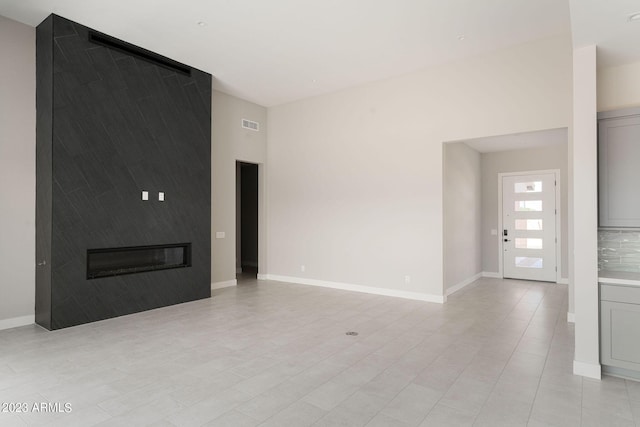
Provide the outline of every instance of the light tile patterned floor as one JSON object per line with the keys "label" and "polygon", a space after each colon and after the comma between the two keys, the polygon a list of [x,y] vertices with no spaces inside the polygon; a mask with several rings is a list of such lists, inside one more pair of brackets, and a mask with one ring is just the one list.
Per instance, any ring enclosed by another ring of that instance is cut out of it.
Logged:
{"label": "light tile patterned floor", "polygon": [[[0,332],[0,402],[27,403],[50,402],[73,405],[71,413],[0,413],[0,425],[99,426],[323,426],[631,426],[640,421],[640,383],[607,377],[601,382],[572,376],[573,326],[566,322],[567,286],[532,282],[483,279],[452,296],[446,305],[284,283],[248,281],[236,287],[214,291],[213,298],[53,332],[29,326]],[[359,336],[346,336],[346,331],[357,331]]]}

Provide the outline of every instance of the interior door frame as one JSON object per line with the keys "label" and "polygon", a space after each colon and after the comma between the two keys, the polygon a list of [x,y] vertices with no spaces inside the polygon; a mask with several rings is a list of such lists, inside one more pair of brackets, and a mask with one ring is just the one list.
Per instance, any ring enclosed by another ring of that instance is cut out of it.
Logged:
{"label": "interior door frame", "polygon": [[556,269],[556,283],[561,283],[561,278],[562,266],[561,262],[562,258],[562,251],[561,208],[561,192],[560,169],[550,169],[548,170],[539,170],[512,172],[498,173],[498,256],[499,268],[498,273],[501,278],[504,278],[503,262],[503,238],[502,234],[503,226],[503,177],[513,176],[549,174],[554,174],[555,180],[555,196],[556,212],[555,216],[556,228]]}

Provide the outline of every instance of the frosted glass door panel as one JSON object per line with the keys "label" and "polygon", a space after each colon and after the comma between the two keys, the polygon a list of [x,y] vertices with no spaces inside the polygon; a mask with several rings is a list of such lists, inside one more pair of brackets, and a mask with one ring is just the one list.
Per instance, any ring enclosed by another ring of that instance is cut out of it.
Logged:
{"label": "frosted glass door panel", "polygon": [[542,219],[515,219],[515,230],[526,230],[539,231],[543,230],[543,223]]}

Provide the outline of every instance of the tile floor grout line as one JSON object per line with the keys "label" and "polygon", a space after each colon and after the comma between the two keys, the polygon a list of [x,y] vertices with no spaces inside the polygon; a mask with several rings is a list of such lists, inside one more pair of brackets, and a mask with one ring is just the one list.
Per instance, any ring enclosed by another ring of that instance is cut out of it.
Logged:
{"label": "tile floor grout line", "polygon": [[[545,356],[545,360],[536,388],[536,392],[532,401],[531,405],[527,419],[527,424],[530,420],[538,395],[543,374],[546,366],[547,366],[549,354],[551,349],[551,345],[553,342],[553,338],[555,337],[558,323],[562,318],[559,314],[554,325],[553,331]],[[539,305],[536,310],[532,318],[534,317],[541,305]],[[541,300],[540,304],[544,301],[544,296]],[[547,291],[544,295],[546,296]]]}
{"label": "tile floor grout line", "polygon": [[[388,398],[387,404],[392,401],[403,391],[410,386],[413,382],[414,379],[418,377],[418,374],[415,374],[406,386],[405,386],[397,392],[389,399]],[[379,409],[368,419],[367,423],[369,422],[384,410],[384,407],[383,407]],[[421,344],[429,338],[430,337],[425,337],[417,343],[410,348],[412,349],[416,347]],[[405,318],[411,315],[415,312],[424,308],[420,307],[419,307],[402,317]],[[388,371],[391,367],[387,367],[375,377],[372,380],[376,378],[383,373]],[[373,351],[362,358],[357,361],[359,361],[363,360],[368,356],[376,352],[374,351]],[[355,394],[358,390],[355,391],[344,400],[343,401],[343,402]],[[398,340],[403,334],[399,336],[390,341],[391,342]],[[420,323],[419,319],[412,324],[416,325]],[[323,417],[315,423],[314,424],[314,425],[321,421]],[[329,415],[331,411],[329,411],[325,416],[325,417]],[[367,384],[371,382],[370,380]],[[383,347],[382,345],[380,348]],[[401,359],[401,356],[400,358],[397,359]]]}
{"label": "tile floor grout line", "polygon": [[[35,393],[52,399],[70,397],[77,412],[68,423],[111,425],[126,419],[112,416],[95,404],[132,392],[139,397],[128,406],[132,423],[153,422],[159,415],[168,425],[188,423],[214,416],[211,425],[232,420],[250,425],[289,422],[322,425],[340,420],[354,425],[394,421],[381,413],[395,399],[389,414],[415,422],[459,420],[479,425],[486,422],[497,425],[507,419],[521,419],[534,424],[540,416],[562,419],[565,407],[582,411],[573,421],[589,423],[593,404],[599,404],[596,420],[612,419],[621,407],[631,423],[638,417],[626,410],[635,391],[625,382],[626,393],[620,394],[620,384],[605,375],[599,388],[596,383],[574,380],[569,366],[575,330],[563,324],[561,313],[568,303],[567,288],[543,283],[482,279],[451,299],[447,307],[421,306],[382,296],[360,298],[349,292],[300,290],[294,286],[267,282],[267,286],[220,292],[217,297],[192,304],[120,318],[82,328],[47,334],[28,328],[0,333],[3,355],[0,359],[0,396],[40,400]],[[360,320],[370,338],[362,348],[356,342],[333,337],[333,333]],[[312,400],[332,410],[324,410],[302,399],[331,380],[346,384],[339,387],[340,395],[324,392]],[[21,425],[51,422],[60,426],[65,420],[26,416],[6,419]],[[264,394],[265,399],[255,401],[257,411],[240,412],[238,407]],[[607,406],[613,390],[620,400],[614,407]],[[249,392],[229,394],[239,381],[250,381],[236,389]],[[354,370],[340,382],[341,372],[354,366]],[[572,391],[569,402],[561,398],[564,389]],[[295,382],[284,383],[306,371],[310,376],[299,376]],[[451,402],[441,403],[448,392]],[[146,386],[153,396],[147,401]],[[120,376],[135,378],[118,382]],[[411,384],[432,387],[432,391]],[[184,375],[164,375],[184,371]],[[118,412],[118,404],[108,406]],[[183,409],[199,406],[179,414]],[[272,398],[267,393],[280,393]]]}
{"label": "tile floor grout line", "polygon": [[[260,423],[260,425],[263,424],[280,413],[286,410],[295,404],[301,401],[310,405],[315,406],[311,403],[304,401],[304,397],[308,396],[312,392],[309,392],[296,400]],[[320,387],[330,382],[334,378],[341,373],[353,366],[353,363],[351,366],[347,367],[326,381],[319,384],[315,387],[313,391],[317,390]],[[342,350],[338,349],[336,351],[328,355],[324,358],[319,361],[318,363],[325,361]],[[372,351],[358,360],[359,362],[374,352],[376,351],[372,349]],[[288,380],[286,380],[281,383],[265,391],[265,392],[271,390],[281,384]],[[357,392],[356,390],[345,399],[343,401],[347,399]],[[346,347],[347,348],[354,346],[357,343],[354,343]],[[327,414],[324,415],[326,416],[332,411],[327,411]],[[383,346],[379,346],[378,349]],[[314,424],[318,422],[318,419]],[[320,418],[321,420],[324,416]],[[291,379],[292,377],[287,378]]]}
{"label": "tile floor grout line", "polygon": [[630,405],[630,411],[632,416],[632,420],[636,426],[639,424],[635,413],[631,404],[632,401],[631,396],[628,385],[629,380],[625,379],[624,378],[625,389],[628,401]]}
{"label": "tile floor grout line", "polygon": [[[535,310],[533,315],[529,319],[527,326],[523,331],[519,338],[518,342],[510,354],[509,358],[507,362],[501,371],[500,375],[494,383],[490,392],[487,397],[483,403],[483,407],[490,397],[503,374],[509,362],[513,356],[522,340],[522,339],[531,323],[532,320],[540,306],[544,298],[544,295],[538,303]],[[531,289],[533,285],[527,284],[527,292],[524,292],[522,296],[514,306],[507,316],[513,312],[518,305],[524,298]],[[481,411],[480,411],[474,416],[474,421],[472,425],[476,424],[478,416],[480,415]]]}
{"label": "tile floor grout line", "polygon": [[[464,371],[464,368],[456,377],[456,379],[446,391],[442,395],[425,416],[420,423],[424,422],[434,408],[439,404],[442,399],[451,388],[457,381],[460,377]],[[483,404],[484,405],[489,398],[495,388],[495,386],[499,380],[514,352],[518,345],[516,345],[510,354],[509,358],[500,372],[498,379],[494,383],[491,390],[488,395]],[[516,306],[520,303],[526,294],[524,291],[522,295],[517,302],[513,304],[513,308],[502,318],[501,323],[514,311]],[[472,425],[475,423],[480,412],[479,412],[473,416],[474,420]],[[453,408],[445,403],[442,403],[442,405],[454,410],[457,410],[457,408]],[[527,286],[527,291],[531,287]],[[524,332],[521,334],[524,335]],[[452,343],[452,345],[456,343]]]}
{"label": "tile floor grout line", "polygon": [[[408,384],[395,394],[394,394],[393,398],[389,399],[387,403],[392,401],[396,397],[405,389],[411,384],[413,380],[411,380]],[[356,390],[344,399],[343,399],[341,403],[347,400],[359,391],[357,388]],[[370,416],[369,421],[382,412],[384,408],[380,408],[371,418]],[[376,351],[372,351],[354,363],[354,364],[359,362],[363,360],[367,357]],[[315,422],[314,425],[321,421],[325,417],[329,415],[332,412],[327,410],[327,414]],[[387,367],[377,375],[372,380],[376,378],[383,373],[387,371],[390,367]],[[421,343],[427,339],[427,336],[425,338],[411,348],[414,348]],[[389,342],[393,342],[401,337],[399,336]],[[329,380],[322,384],[323,385],[331,381],[335,376]],[[415,324],[420,323],[419,321],[416,321]],[[416,374],[413,379],[414,379],[418,376]],[[367,384],[372,381],[370,381],[365,384]],[[382,347],[381,345],[378,349]],[[340,405],[339,403],[336,407]],[[299,399],[302,400],[303,398]]]}
{"label": "tile floor grout line", "polygon": [[583,417],[584,397],[584,387],[585,383],[586,382],[582,381],[581,386],[581,390],[580,409],[580,425],[584,424],[583,423]]}

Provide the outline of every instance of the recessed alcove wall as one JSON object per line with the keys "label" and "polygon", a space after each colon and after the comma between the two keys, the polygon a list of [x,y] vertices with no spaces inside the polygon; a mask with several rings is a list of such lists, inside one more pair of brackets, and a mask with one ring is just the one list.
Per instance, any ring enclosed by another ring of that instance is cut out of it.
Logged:
{"label": "recessed alcove wall", "polygon": [[[36,28],[37,69],[36,226],[36,322],[51,330],[202,298],[210,297],[211,232],[211,75],[125,43],[118,48],[119,41],[97,33],[117,45],[104,44],[104,39],[91,40],[92,29],[52,14]],[[191,266],[87,280],[87,251],[92,249],[178,244],[191,243]],[[149,201],[142,200],[142,190],[149,192]],[[158,199],[159,191],[165,193],[165,202]]]}

